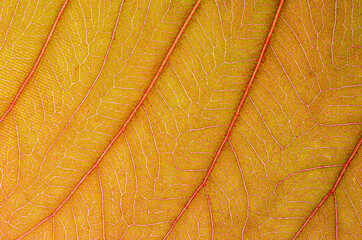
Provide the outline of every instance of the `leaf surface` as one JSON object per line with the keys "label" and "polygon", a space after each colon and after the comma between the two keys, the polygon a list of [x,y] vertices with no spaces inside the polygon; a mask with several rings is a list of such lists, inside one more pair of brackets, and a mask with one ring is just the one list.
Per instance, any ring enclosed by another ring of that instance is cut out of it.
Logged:
{"label": "leaf surface", "polygon": [[0,239],[338,239],[362,239],[362,176],[360,147],[362,126],[359,6],[358,1],[251,1],[104,1],[86,0],[52,1],[4,0],[0,5],[0,213]]}

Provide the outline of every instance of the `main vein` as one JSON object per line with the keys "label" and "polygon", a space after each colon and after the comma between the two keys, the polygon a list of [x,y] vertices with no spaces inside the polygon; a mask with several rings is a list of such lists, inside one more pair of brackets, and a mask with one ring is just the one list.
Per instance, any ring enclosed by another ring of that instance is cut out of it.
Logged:
{"label": "main vein", "polygon": [[25,80],[19,90],[17,94],[6,111],[0,118],[0,123],[2,122],[14,107],[17,101],[24,90],[24,89],[34,74],[34,73],[38,66],[46,50],[53,35],[57,25],[69,1],[70,0],[65,0],[60,11],[59,12],[57,16],[45,42],[35,63],[33,67]]}
{"label": "main vein", "polygon": [[[293,240],[294,240],[297,238],[308,223],[311,220],[318,210],[328,198],[332,193],[335,197],[335,192],[345,173],[352,160],[356,154],[358,150],[362,144],[362,136],[359,141],[355,147],[352,153],[344,165],[343,169],[342,170],[332,188],[320,202],[314,210],[305,221],[293,238]],[[337,209],[334,210],[337,211]],[[335,206],[336,208],[336,203]]]}
{"label": "main vein", "polygon": [[158,70],[147,89],[135,108],[134,109],[122,127],[114,137],[91,168],[88,171],[77,184],[65,199],[53,212],[53,213],[46,217],[37,224],[31,229],[26,232],[21,236],[17,239],[21,239],[37,228],[39,226],[50,218],[55,216],[55,215],[62,207],[72,196],[82,183],[84,182],[88,175],[90,175],[97,167],[108,151],[114,144],[118,138],[124,131],[140,107],[141,107],[149,93],[155,84],[160,75],[169,59],[172,53],[185,30],[191,19],[192,18],[201,2],[201,0],[198,0],[189,14],[187,18],[181,28],[174,41],[167,53],[160,66]]}
{"label": "main vein", "polygon": [[267,47],[269,43],[277,22],[279,18],[283,4],[285,0],[280,0],[278,7],[276,11],[275,15],[265,42],[263,46],[255,67],[242,98],[239,104],[232,120],[230,124],[227,132],[210,166],[204,179],[190,198],[186,204],[172,224],[171,228],[169,230],[166,234],[163,239],[166,239],[173,229],[176,224],[183,214],[187,209],[197,194],[205,185],[217,161],[230,135],[242,108],[249,93],[252,85],[255,79],[266,51]]}

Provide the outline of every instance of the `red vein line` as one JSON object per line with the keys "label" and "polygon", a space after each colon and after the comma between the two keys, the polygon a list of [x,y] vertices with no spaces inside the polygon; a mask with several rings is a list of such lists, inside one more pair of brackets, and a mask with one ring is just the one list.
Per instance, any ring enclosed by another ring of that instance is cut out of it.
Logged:
{"label": "red vein line", "polygon": [[237,163],[241,176],[243,182],[243,186],[246,193],[247,199],[246,219],[243,227],[242,232],[241,239],[245,239],[244,238],[245,229],[249,220],[250,214],[249,215],[250,207],[250,198],[249,193],[247,189],[246,185],[242,168],[240,162],[233,146],[230,140],[228,138],[228,142],[233,152],[235,158],[237,162]]}
{"label": "red vein line", "polygon": [[254,81],[257,73],[261,65],[262,60],[264,56],[277,22],[280,15],[283,4],[285,0],[280,0],[279,4],[277,9],[267,37],[262,49],[256,65],[253,72],[242,98],[240,102],[233,118],[230,124],[227,132],[214,158],[203,181],[196,190],[190,198],[180,213],[174,221],[172,225],[167,233],[163,239],[166,239],[173,229],[176,224],[188,207],[197,194],[205,185],[215,165],[217,160],[229,137],[238,117],[251,88]]}
{"label": "red vein line", "polygon": [[[17,123],[16,118],[14,114],[14,112],[12,112],[13,119],[14,123],[17,140],[18,156],[18,160],[17,177],[17,182],[15,186],[13,188],[7,196],[6,194],[2,202],[0,202],[0,208],[2,208],[2,207],[8,199],[13,193],[15,191],[16,187],[20,185],[19,182],[20,178],[21,160],[21,155],[22,155],[20,147],[19,133]],[[2,181],[1,180],[0,185],[2,185]]]}
{"label": "red vein line", "polygon": [[106,231],[105,226],[105,219],[104,202],[104,196],[102,184],[101,177],[99,172],[99,168],[97,167],[96,167],[98,179],[100,187],[101,196],[102,212],[102,236],[103,238],[101,239],[105,240],[106,238],[105,229]]}
{"label": "red vein line", "polygon": [[[60,133],[59,134],[53,141],[45,154],[44,158],[43,158],[41,163],[40,168],[38,175],[38,178],[40,178],[40,174],[44,163],[50,151],[56,143],[59,140],[70,124],[72,120],[76,114],[82,106],[88,97],[90,93],[94,88],[100,77],[106,64],[110,51],[114,41],[117,28],[120,18],[123,7],[124,1],[126,0],[122,0],[121,4],[119,8],[120,9],[117,16],[116,22],[113,28],[110,42],[109,43],[100,69],[95,79],[80,103],[75,110]],[[51,171],[47,176],[53,173],[53,171]]]}
{"label": "red vein line", "polygon": [[362,136],[359,141],[353,151],[349,158],[344,165],[344,166],[340,174],[332,188],[325,197],[321,200],[317,206],[311,214],[306,220],[299,230],[293,238],[293,240],[295,240],[315,214],[322,205],[328,198],[332,193],[335,194],[336,189],[345,173],[352,160],[356,154],[362,143]]}
{"label": "red vein line", "polygon": [[204,186],[205,194],[207,199],[209,211],[210,216],[211,228],[212,232],[211,233],[211,240],[214,240],[214,234],[215,230],[214,228],[213,219],[211,207],[211,204],[208,192],[207,191],[206,186]]}
{"label": "red vein line", "polygon": [[137,105],[132,112],[122,127],[114,137],[109,144],[102,153],[95,163],[82,178],[70,193],[67,197],[53,212],[53,213],[46,217],[38,223],[31,229],[26,232],[21,236],[17,239],[21,239],[37,228],[39,226],[50,218],[53,217],[72,196],[82,183],[84,182],[88,175],[90,175],[104,157],[108,151],[114,144],[118,138],[124,131],[127,126],[143,103],[151,90],[152,89],[170,57],[178,42],[185,30],[192,17],[196,11],[202,0],[198,0],[191,11],[188,16],[176,37],[173,43],[167,53],[159,68],[152,81]]}
{"label": "red vein line", "polygon": [[51,39],[58,23],[64,11],[69,0],[65,0],[60,11],[59,12],[57,16],[50,32],[37,59],[32,69],[25,80],[14,99],[13,100],[10,105],[6,112],[2,115],[0,119],[0,123],[1,123],[13,108],[19,98],[25,87],[28,83],[32,77],[42,58]]}
{"label": "red vein line", "polygon": [[337,193],[333,192],[334,199],[335,215],[335,239],[338,240],[338,212],[337,199],[336,194]]}

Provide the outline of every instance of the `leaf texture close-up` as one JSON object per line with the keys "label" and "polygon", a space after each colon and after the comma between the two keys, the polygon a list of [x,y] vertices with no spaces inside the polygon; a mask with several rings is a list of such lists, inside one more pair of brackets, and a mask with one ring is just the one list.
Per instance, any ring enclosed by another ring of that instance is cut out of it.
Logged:
{"label": "leaf texture close-up", "polygon": [[360,2],[355,0],[61,0],[0,0],[0,239],[274,239],[362,239],[362,160],[360,147],[362,143],[362,94]]}

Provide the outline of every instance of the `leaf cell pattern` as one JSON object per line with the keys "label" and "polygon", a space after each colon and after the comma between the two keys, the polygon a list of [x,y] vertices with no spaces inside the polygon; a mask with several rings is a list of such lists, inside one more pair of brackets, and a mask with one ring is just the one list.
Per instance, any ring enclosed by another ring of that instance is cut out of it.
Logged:
{"label": "leaf cell pattern", "polygon": [[360,20],[360,4],[357,0],[311,1],[214,0],[210,1],[129,0],[2,0],[0,7],[0,239],[362,239],[362,170],[360,153],[362,112]]}

